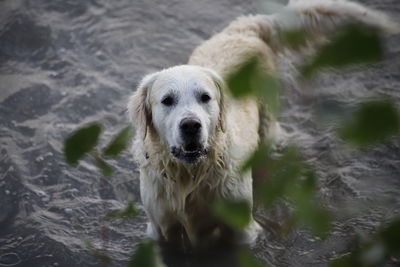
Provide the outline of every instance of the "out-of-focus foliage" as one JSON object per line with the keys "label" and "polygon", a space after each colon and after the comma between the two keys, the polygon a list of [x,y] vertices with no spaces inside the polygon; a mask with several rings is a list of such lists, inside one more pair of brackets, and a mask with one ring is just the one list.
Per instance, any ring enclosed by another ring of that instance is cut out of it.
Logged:
{"label": "out-of-focus foliage", "polygon": [[279,94],[280,84],[278,79],[273,75],[265,72],[262,67],[257,57],[252,57],[245,61],[240,68],[230,75],[227,81],[228,88],[233,96],[237,98],[242,98],[248,96],[254,96],[263,99],[266,103],[270,112],[276,114],[280,109]]}
{"label": "out-of-focus foliage", "polygon": [[287,200],[295,207],[291,224],[289,225],[294,226],[293,222],[297,222],[309,226],[314,233],[321,236],[325,235],[329,229],[330,223],[330,216],[329,212],[319,205],[316,199],[317,185],[315,174],[310,166],[304,163],[302,160],[297,147],[293,146],[289,146],[283,151],[281,155],[273,155],[273,150],[264,144],[257,150],[245,165],[245,169],[248,166],[253,166],[253,173],[255,173],[256,185],[254,190],[256,198],[267,207],[277,203],[278,201]]}
{"label": "out-of-focus foliage", "polygon": [[103,153],[106,156],[116,156],[125,149],[126,149],[132,136],[132,130],[130,126],[127,126],[110,142],[104,150]]}
{"label": "out-of-focus foliage", "polygon": [[110,176],[112,174],[113,170],[113,168],[102,158],[99,155],[95,155],[95,162],[98,168],[102,171],[105,176]]}
{"label": "out-of-focus foliage", "polygon": [[[279,156],[274,155],[274,151],[269,144],[261,144],[259,148],[247,161],[243,166],[242,172],[252,168],[255,175],[256,183],[254,192],[256,198],[267,207],[283,200],[288,201],[294,209],[291,221],[287,223],[289,230],[298,223],[309,226],[315,234],[325,236],[329,231],[332,214],[320,204],[317,198],[317,178],[311,166],[302,161],[298,149],[294,146],[289,146]],[[315,77],[318,71],[328,68],[341,68],[355,64],[375,62],[383,59],[384,49],[380,34],[377,29],[356,24],[349,24],[342,27],[338,32],[334,34],[332,39],[318,50],[312,60],[300,68],[302,76],[306,78]],[[348,143],[363,146],[379,142],[400,132],[400,124],[399,115],[394,103],[389,100],[362,102],[356,109],[353,115],[346,113],[346,120],[340,110],[334,114],[339,120],[338,134]],[[280,107],[278,96],[279,87],[278,78],[263,74],[256,59],[250,58],[243,66],[228,79],[228,84],[231,94],[235,97],[239,98],[249,95],[260,97],[271,107]],[[381,231],[377,239],[348,255],[332,262],[332,266],[381,266],[389,254],[399,253],[399,246],[400,226],[395,222],[388,227]],[[292,50],[306,46],[308,36],[303,32],[296,30],[288,30],[280,35],[282,43]],[[250,254],[245,254],[242,266],[258,266]],[[225,220],[229,220],[230,216],[226,216]]]}
{"label": "out-of-focus foliage", "polygon": [[379,236],[383,242],[384,245],[387,252],[396,256],[400,256],[400,218],[396,219],[398,220],[393,220],[388,226],[381,231]]}
{"label": "out-of-focus foliage", "polygon": [[361,244],[351,253],[333,260],[331,261],[330,266],[333,267],[348,267],[352,266],[363,267],[373,267],[384,266],[386,261],[391,257],[400,257],[400,219],[395,219],[386,226],[381,229],[375,236],[366,241]]}
{"label": "out-of-focus foliage", "polygon": [[250,207],[248,203],[244,201],[234,200],[222,200],[215,203],[213,207],[214,214],[220,219],[224,221],[228,225],[236,229],[242,229],[248,225],[250,221],[251,217],[251,212]]}
{"label": "out-of-focus foliage", "polygon": [[343,139],[351,143],[359,146],[363,146],[379,142],[400,132],[400,117],[395,105],[392,101],[388,100],[374,101],[365,102],[360,104],[354,114],[352,119],[342,123],[339,134]]}
{"label": "out-of-focus foliage", "polygon": [[239,266],[244,267],[264,267],[266,266],[262,264],[252,255],[251,251],[250,251],[246,249],[240,249],[237,255],[238,256],[238,260]]}
{"label": "out-of-focus foliage", "polygon": [[138,246],[130,261],[129,262],[128,267],[163,267],[165,266],[162,261],[156,246],[153,242],[149,241],[142,241]]}
{"label": "out-of-focus foliage", "polygon": [[383,43],[380,36],[378,29],[358,24],[349,24],[342,27],[328,44],[319,49],[314,58],[307,64],[302,67],[302,73],[304,77],[309,77],[316,73],[318,70],[329,67],[340,68],[350,65],[362,63],[376,62],[383,59],[384,53]]}
{"label": "out-of-focus foliage", "polygon": [[101,125],[97,123],[94,123],[84,126],[78,129],[68,136],[64,143],[64,150],[66,159],[69,164],[75,165],[87,154],[92,155],[97,166],[105,176],[110,176],[114,169],[104,160],[108,156],[114,157],[121,153],[128,146],[130,138],[132,135],[132,130],[130,126],[126,127],[117,134],[103,150],[96,150],[95,147],[98,141],[101,131]]}
{"label": "out-of-focus foliage", "polygon": [[101,132],[101,126],[97,123],[93,123],[83,127],[77,130],[67,137],[65,141],[64,153],[66,158],[67,162],[72,165],[76,165],[81,158],[87,153],[91,151],[97,143],[99,137]]}
{"label": "out-of-focus foliage", "polygon": [[299,49],[303,47],[307,46],[307,40],[308,35],[303,31],[299,30],[288,30],[282,32],[279,37],[280,37],[282,43],[287,47],[291,49]]}

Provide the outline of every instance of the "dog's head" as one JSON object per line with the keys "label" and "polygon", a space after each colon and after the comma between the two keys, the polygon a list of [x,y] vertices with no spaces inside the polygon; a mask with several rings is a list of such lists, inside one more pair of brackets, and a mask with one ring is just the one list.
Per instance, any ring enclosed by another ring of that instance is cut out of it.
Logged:
{"label": "dog's head", "polygon": [[128,107],[134,125],[143,139],[145,139],[149,131],[155,134],[159,140],[172,154],[177,159],[189,163],[194,163],[206,156],[212,139],[218,131],[224,131],[225,125],[223,87],[224,83],[221,77],[211,69],[197,66],[181,65],[148,75],[144,78],[130,100]]}

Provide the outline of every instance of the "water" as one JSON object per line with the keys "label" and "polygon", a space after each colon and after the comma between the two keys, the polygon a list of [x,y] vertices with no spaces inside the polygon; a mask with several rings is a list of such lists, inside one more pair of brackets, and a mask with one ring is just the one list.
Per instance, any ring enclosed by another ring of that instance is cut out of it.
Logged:
{"label": "water", "polygon": [[[125,266],[137,242],[144,237],[146,219],[143,212],[135,218],[106,221],[104,216],[108,210],[122,208],[131,199],[139,201],[138,172],[128,151],[112,163],[116,171],[111,179],[105,181],[90,159],[86,159],[78,168],[69,167],[63,159],[63,139],[76,127],[86,122],[99,121],[104,125],[101,144],[105,144],[110,137],[126,125],[126,101],[143,75],[169,66],[185,63],[193,48],[239,15],[257,11],[257,1],[246,2],[233,0],[209,1],[137,1],[126,0],[112,1],[98,0],[84,1],[62,0],[2,0],[0,6],[0,266],[99,266],[100,262],[90,252],[85,240],[114,259],[112,266]],[[314,113],[314,107],[319,103],[355,104],[362,96],[389,96],[400,104],[400,35],[388,38],[387,60],[364,69],[324,74],[314,84],[306,86],[292,80],[295,76],[291,59],[280,58],[283,78],[287,83],[283,100],[285,104],[281,120],[285,129],[292,133],[306,160],[312,163],[318,172],[320,184],[320,197],[338,215],[331,234],[324,240],[317,239],[304,229],[298,229],[284,238],[276,234],[278,226],[287,218],[288,208],[283,206],[267,211],[258,208],[256,216],[266,227],[266,232],[253,249],[256,256],[272,266],[325,266],[330,258],[348,252],[354,243],[355,232],[373,233],[382,222],[400,213],[400,138],[394,138],[380,145],[359,151],[348,148],[335,135],[332,125],[324,123],[330,114]],[[175,255],[167,251],[164,259],[172,266],[231,266],[235,262],[232,251],[215,252],[208,257],[198,258],[187,255]],[[367,5],[381,9],[396,17],[400,16],[400,5],[394,0],[363,0]],[[310,99],[301,88],[314,89],[317,98]]]}

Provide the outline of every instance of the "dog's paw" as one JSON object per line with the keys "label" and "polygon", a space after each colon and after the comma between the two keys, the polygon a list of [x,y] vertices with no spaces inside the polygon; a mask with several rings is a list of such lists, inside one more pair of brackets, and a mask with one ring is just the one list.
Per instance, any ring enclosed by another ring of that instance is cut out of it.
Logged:
{"label": "dog's paw", "polygon": [[239,237],[239,243],[244,244],[252,245],[255,244],[256,241],[258,236],[262,233],[262,227],[254,220],[252,220]]}
{"label": "dog's paw", "polygon": [[149,239],[155,240],[159,240],[160,237],[158,232],[156,228],[153,223],[149,222],[147,224],[146,234]]}

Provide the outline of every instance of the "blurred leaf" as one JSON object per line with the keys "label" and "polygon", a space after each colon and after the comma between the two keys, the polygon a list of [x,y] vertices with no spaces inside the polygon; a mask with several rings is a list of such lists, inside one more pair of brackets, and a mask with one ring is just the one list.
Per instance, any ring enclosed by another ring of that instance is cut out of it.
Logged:
{"label": "blurred leaf", "polygon": [[64,152],[67,162],[72,165],[76,165],[81,158],[88,152],[92,150],[97,143],[101,131],[101,127],[98,123],[93,123],[89,125],[81,128],[75,131],[66,138],[64,145]]}
{"label": "blurred leaf", "polygon": [[[246,162],[241,169],[246,170],[251,167],[262,175],[254,176],[261,179],[255,180],[256,186],[254,187],[255,197],[260,200],[267,207],[271,206],[278,200],[285,198],[289,199],[293,204],[296,211],[293,222],[301,222],[311,228],[315,234],[322,236],[326,234],[330,227],[330,213],[319,205],[316,199],[317,187],[317,181],[315,173],[312,168],[303,162],[296,146],[290,146],[285,149],[280,156],[274,156],[272,151],[267,145],[262,144],[259,148]],[[290,226],[295,225],[291,223]]]}
{"label": "blurred leaf", "polygon": [[267,161],[270,150],[269,146],[267,144],[263,143],[261,144],[260,144],[256,151],[246,160],[241,169],[242,172],[246,171],[251,168],[261,165],[265,165],[266,161]]}
{"label": "blurred leaf", "polygon": [[238,256],[239,266],[242,267],[261,267],[263,266],[252,254],[248,249],[241,249],[240,251],[239,249]]}
{"label": "blurred leaf", "polygon": [[380,266],[384,266],[386,261],[391,257],[400,255],[400,219],[396,219],[390,223],[385,227],[372,239],[362,246],[357,248],[350,253],[345,256],[331,261],[330,266],[333,267],[343,267],[356,266],[365,267]]}
{"label": "blurred leaf", "polygon": [[166,266],[163,263],[154,243],[150,241],[142,241],[138,246],[134,254],[128,264],[128,267],[162,267]]}
{"label": "blurred leaf", "polygon": [[315,117],[316,117],[318,121],[323,123],[327,122],[328,123],[333,123],[331,122],[337,123],[346,119],[352,111],[350,107],[346,105],[342,102],[335,99],[331,99],[327,98],[319,97],[316,102],[314,108]]}
{"label": "blurred leaf", "polygon": [[317,183],[315,174],[312,170],[308,168],[309,169],[303,169],[303,175],[305,178],[304,180],[300,181],[299,186],[291,186],[289,193],[289,196],[293,203],[296,208],[295,211],[295,215],[299,221],[303,223],[309,227],[316,235],[321,236],[325,236],[328,232],[330,228],[331,222],[331,214],[321,206],[316,198],[317,187]]}
{"label": "blurred leaf", "polygon": [[238,70],[228,77],[227,81],[228,87],[234,97],[238,98],[243,97],[248,95],[252,95],[262,97],[266,102],[271,112],[276,113],[279,107],[279,83],[278,79],[274,75],[266,73],[260,66],[256,57],[248,58]]}
{"label": "blurred leaf", "polygon": [[268,109],[269,112],[276,116],[279,112],[280,108],[280,101],[279,97],[280,87],[280,83],[277,77],[273,75],[266,73],[265,73],[262,78],[263,78],[262,82],[262,86],[259,87],[258,95],[262,97],[267,105]]}
{"label": "blurred leaf", "polygon": [[245,227],[249,224],[251,217],[251,211],[249,205],[246,201],[234,200],[222,200],[224,201],[219,201],[214,204],[213,210],[215,215],[220,219],[230,226],[237,229],[241,229]]}
{"label": "blurred leaf", "polygon": [[302,72],[305,77],[309,77],[321,68],[330,67],[344,67],[353,64],[373,62],[381,60],[384,54],[384,50],[381,38],[378,30],[374,28],[356,24],[350,24],[345,26],[339,31],[337,36],[330,42],[319,50],[316,55],[310,63],[303,66]]}
{"label": "blurred leaf", "polygon": [[383,266],[385,261],[385,249],[382,243],[380,242],[372,242],[361,249],[359,254],[358,259],[362,265],[363,266]]}
{"label": "blurred leaf", "polygon": [[400,132],[400,119],[395,105],[390,101],[369,101],[371,102],[362,103],[358,108],[354,115],[354,119],[344,124],[339,131],[339,135],[344,139],[351,143],[361,146],[378,142],[383,140]]}
{"label": "blurred leaf", "polygon": [[118,134],[107,146],[102,153],[106,156],[116,156],[128,146],[130,139],[132,135],[132,130],[130,126],[128,126],[121,130]]}
{"label": "blurred leaf", "polygon": [[389,225],[382,230],[380,235],[383,241],[385,247],[388,252],[395,255],[400,255],[400,219],[397,219],[389,224]]}
{"label": "blurred leaf", "polygon": [[307,40],[309,37],[305,31],[301,30],[288,30],[280,33],[280,36],[282,44],[292,49],[299,49],[297,48],[303,47],[307,44]]}
{"label": "blurred leaf", "polygon": [[113,170],[113,168],[106,162],[101,158],[98,156],[94,159],[96,159],[96,164],[102,171],[105,177],[106,176],[110,176],[112,174]]}
{"label": "blurred leaf", "polygon": [[239,70],[232,74],[228,79],[227,83],[230,90],[233,96],[239,98],[250,94],[255,92],[255,86],[261,86],[261,80],[260,73],[258,68],[257,58],[254,57],[247,60],[239,69]]}
{"label": "blurred leaf", "polygon": [[134,201],[130,201],[127,206],[123,209],[119,210],[115,210],[111,211],[107,214],[107,217],[112,218],[120,218],[133,217],[137,215],[138,213],[137,209],[136,208],[135,203]]}
{"label": "blurred leaf", "polygon": [[260,197],[262,201],[265,206],[270,206],[278,199],[286,196],[289,188],[294,186],[299,179],[302,171],[303,165],[296,147],[292,146],[286,148],[282,156],[275,158],[269,158],[266,162],[266,168],[268,172],[267,178],[263,185],[256,189],[256,194]]}
{"label": "blurred leaf", "polygon": [[302,223],[310,227],[314,234],[324,237],[326,236],[331,226],[331,216],[329,212],[317,204],[316,200],[311,201],[297,205],[296,215]]}
{"label": "blurred leaf", "polygon": [[331,260],[329,266],[332,267],[362,267],[352,254],[347,254],[347,255]]}

